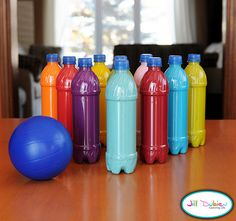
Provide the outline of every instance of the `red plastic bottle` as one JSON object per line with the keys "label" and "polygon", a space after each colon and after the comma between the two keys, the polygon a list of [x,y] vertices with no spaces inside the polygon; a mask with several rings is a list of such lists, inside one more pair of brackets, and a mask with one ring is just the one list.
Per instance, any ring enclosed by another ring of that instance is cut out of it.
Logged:
{"label": "red plastic bottle", "polygon": [[72,103],[71,84],[73,79],[75,75],[78,71],[75,66],[76,60],[77,59],[73,56],[64,56],[63,58],[63,62],[64,66],[57,77],[56,83],[57,93],[57,109],[58,121],[59,121],[63,124],[70,134],[73,139],[73,132],[72,111]]}
{"label": "red plastic bottle", "polygon": [[167,127],[168,103],[168,82],[160,68],[162,65],[162,61],[160,57],[153,57],[148,59],[148,70],[144,76],[141,82],[140,92],[141,94],[141,120],[142,136],[141,157],[144,162],[151,164],[156,160],[162,163],[166,162],[168,155]]}

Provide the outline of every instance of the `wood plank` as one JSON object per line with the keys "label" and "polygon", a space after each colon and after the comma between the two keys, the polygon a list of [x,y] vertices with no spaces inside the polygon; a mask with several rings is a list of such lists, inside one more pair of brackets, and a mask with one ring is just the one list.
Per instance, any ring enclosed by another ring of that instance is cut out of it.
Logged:
{"label": "wood plank", "polygon": [[[169,155],[168,161],[164,164],[146,165],[139,160],[135,172],[129,175],[123,174],[117,175],[113,175],[106,170],[105,159],[105,148],[102,148],[101,158],[96,164],[77,164],[72,161],[63,173],[51,181],[43,181],[41,182],[31,181],[19,174],[11,163],[8,154],[8,141],[11,134],[14,129],[20,122],[20,120],[0,120],[0,145],[1,149],[0,160],[0,201],[0,220],[15,220],[19,221],[34,220],[98,220],[130,220],[141,221],[145,220],[182,221],[198,220],[188,216],[180,209],[180,202],[183,196],[192,191],[202,189],[214,189],[228,193],[235,201],[236,191],[236,169],[235,165],[236,159],[236,150],[235,146],[236,140],[236,120],[230,120],[206,121],[207,137],[206,145],[199,148],[189,148],[188,153],[175,156]],[[233,209],[226,217],[222,217],[218,220],[223,221],[235,220],[236,214],[236,209]]]}
{"label": "wood plank", "polygon": [[236,36],[236,1],[234,0],[227,0],[227,19],[226,36],[226,40],[224,54],[224,118],[229,119],[236,119]]}
{"label": "wood plank", "polygon": [[13,117],[13,86],[14,72],[15,74],[17,69],[18,63],[18,58],[17,35],[17,15],[16,17],[17,9],[17,0],[1,0],[0,3],[0,63],[0,117]]}

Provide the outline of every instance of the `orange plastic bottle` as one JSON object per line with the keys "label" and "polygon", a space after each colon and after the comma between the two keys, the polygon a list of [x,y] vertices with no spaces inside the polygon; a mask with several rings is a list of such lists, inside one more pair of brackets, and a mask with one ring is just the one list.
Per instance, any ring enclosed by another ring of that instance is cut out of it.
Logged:
{"label": "orange plastic bottle", "polygon": [[56,79],[61,69],[60,65],[58,63],[58,55],[56,54],[48,54],[46,58],[47,60],[47,64],[43,70],[41,76],[40,82],[41,88],[41,93],[42,115],[44,116],[48,116],[57,119],[57,96],[56,83]]}

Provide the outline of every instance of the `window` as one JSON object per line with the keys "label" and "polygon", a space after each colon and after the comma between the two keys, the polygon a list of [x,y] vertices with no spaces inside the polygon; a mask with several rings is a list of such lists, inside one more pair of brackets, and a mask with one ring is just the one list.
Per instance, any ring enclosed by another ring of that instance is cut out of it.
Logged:
{"label": "window", "polygon": [[95,2],[92,0],[56,0],[55,21],[55,36],[56,44],[63,48],[63,54],[73,54],[80,57],[84,57],[93,54],[95,50],[95,40],[94,36],[95,30]]}
{"label": "window", "polygon": [[130,43],[134,43],[134,18],[133,14],[134,2],[133,0],[103,0],[102,3],[102,42],[100,51],[101,51],[107,55],[107,59],[110,64],[113,56],[113,51],[114,45]]}
{"label": "window", "polygon": [[150,43],[159,44],[171,44],[175,42],[175,38],[174,13],[174,0],[142,0],[141,3],[141,43],[146,44]]}
{"label": "window", "polygon": [[56,44],[63,47],[64,54],[73,54],[80,57],[89,56],[95,53],[105,53],[107,56],[108,63],[112,63],[113,51],[114,45],[121,44],[143,43],[146,44],[169,44],[174,43],[175,39],[174,34],[174,17],[173,19],[174,10],[173,5],[175,0],[88,0],[56,0],[56,7],[55,19],[56,27]]}

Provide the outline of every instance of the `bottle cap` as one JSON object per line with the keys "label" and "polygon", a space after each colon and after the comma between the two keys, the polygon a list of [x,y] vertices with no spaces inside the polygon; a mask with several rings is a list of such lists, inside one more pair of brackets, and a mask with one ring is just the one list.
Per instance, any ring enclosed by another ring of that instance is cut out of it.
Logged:
{"label": "bottle cap", "polygon": [[181,65],[182,63],[182,56],[178,55],[170,55],[168,60],[168,64],[171,65],[176,65],[174,64],[178,65]]}
{"label": "bottle cap", "polygon": [[74,56],[63,56],[63,64],[75,64],[76,62],[76,57]]}
{"label": "bottle cap", "polygon": [[106,60],[106,58],[105,54],[95,54],[94,57],[94,62],[105,62]]}
{"label": "bottle cap", "polygon": [[114,57],[114,61],[117,60],[128,60],[127,56],[125,55],[117,55],[115,56]]}
{"label": "bottle cap", "polygon": [[162,59],[159,57],[151,57],[148,59],[147,66],[150,67],[162,67]]}
{"label": "bottle cap", "polygon": [[140,62],[146,62],[147,64],[148,59],[153,56],[151,55],[153,54],[141,54],[140,57]]}
{"label": "bottle cap", "polygon": [[92,65],[92,58],[79,58],[78,61],[78,67],[91,67]]}
{"label": "bottle cap", "polygon": [[58,54],[47,54],[46,57],[47,62],[58,62],[58,57],[59,59]]}
{"label": "bottle cap", "polygon": [[114,70],[128,70],[129,68],[129,61],[127,60],[115,60],[114,63]]}
{"label": "bottle cap", "polygon": [[188,54],[188,62],[200,62],[201,60],[201,55],[199,54]]}

